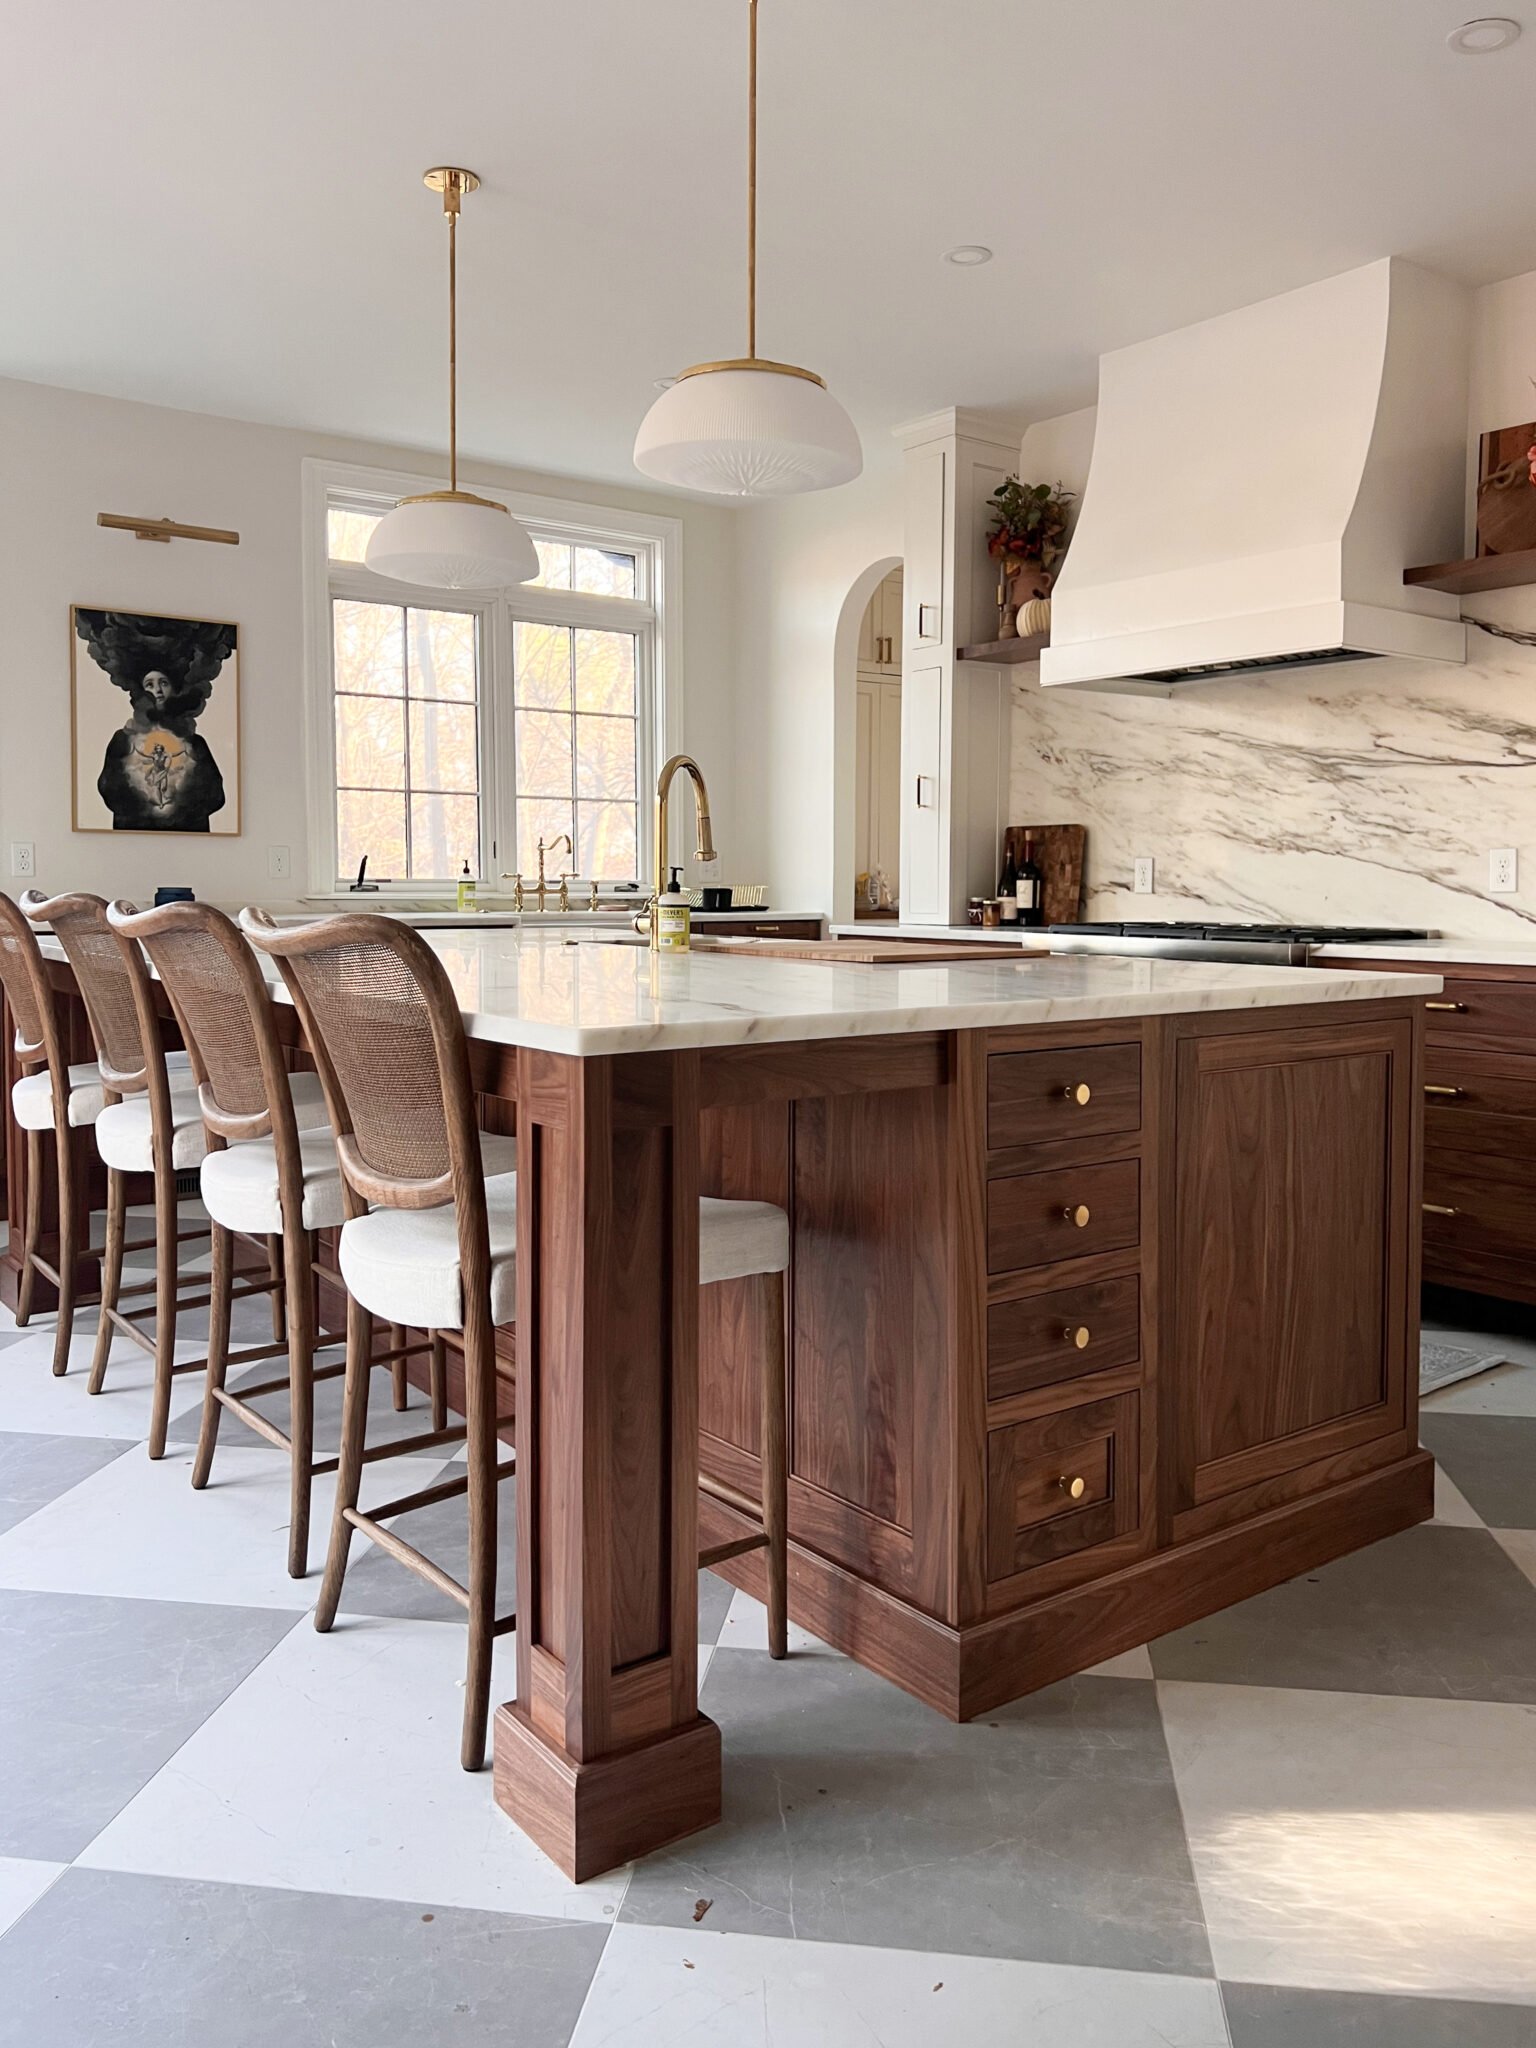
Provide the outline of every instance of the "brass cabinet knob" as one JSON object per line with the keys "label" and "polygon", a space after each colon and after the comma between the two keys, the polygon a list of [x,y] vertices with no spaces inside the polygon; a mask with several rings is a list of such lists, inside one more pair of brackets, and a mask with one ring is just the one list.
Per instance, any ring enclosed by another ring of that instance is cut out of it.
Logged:
{"label": "brass cabinet knob", "polygon": [[1078,1228],[1086,1227],[1092,1217],[1088,1205],[1079,1203],[1074,1205],[1070,1204],[1063,1206],[1061,1213],[1064,1218]]}
{"label": "brass cabinet knob", "polygon": [[1059,1487],[1074,1501],[1081,1500],[1087,1491],[1086,1480],[1080,1476],[1069,1476],[1063,1475],[1058,1480]]}
{"label": "brass cabinet knob", "polygon": [[1442,1098],[1460,1098],[1465,1091],[1459,1086],[1425,1083],[1423,1092],[1427,1096]]}
{"label": "brass cabinet knob", "polygon": [[1080,1106],[1086,1106],[1091,1100],[1091,1087],[1085,1081],[1065,1086],[1061,1091],[1064,1099]]}
{"label": "brass cabinet knob", "polygon": [[1426,1010],[1443,1012],[1460,1013],[1465,1013],[1467,1007],[1465,1003],[1457,1001],[1441,1001],[1427,1000],[1424,1006]]}
{"label": "brass cabinet knob", "polygon": [[1460,1213],[1455,1207],[1426,1201],[1421,1203],[1423,1213],[1448,1217],[1454,1217]]}
{"label": "brass cabinet knob", "polygon": [[1091,1333],[1087,1325],[1066,1325],[1062,1331],[1062,1339],[1080,1350],[1086,1348],[1091,1340]]}

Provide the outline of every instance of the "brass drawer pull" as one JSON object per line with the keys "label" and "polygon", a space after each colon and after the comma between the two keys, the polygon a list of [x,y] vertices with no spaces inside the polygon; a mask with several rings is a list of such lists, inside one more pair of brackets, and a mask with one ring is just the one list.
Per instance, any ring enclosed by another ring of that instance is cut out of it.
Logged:
{"label": "brass drawer pull", "polygon": [[1421,1205],[1423,1213],[1448,1217],[1454,1217],[1460,1213],[1456,1207],[1424,1201]]}
{"label": "brass drawer pull", "polygon": [[1062,1331],[1062,1339],[1079,1350],[1085,1349],[1091,1341],[1091,1330],[1085,1325],[1066,1325]]}
{"label": "brass drawer pull", "polygon": [[1064,1205],[1061,1211],[1062,1217],[1080,1229],[1086,1227],[1091,1219],[1091,1212],[1087,1204]]}
{"label": "brass drawer pull", "polygon": [[1085,1478],[1078,1476],[1061,1475],[1058,1480],[1058,1484],[1071,1500],[1077,1501],[1082,1499],[1087,1490]]}
{"label": "brass drawer pull", "polygon": [[1424,1084],[1424,1095],[1442,1098],[1459,1098],[1466,1092],[1459,1086],[1440,1084]]}
{"label": "brass drawer pull", "polygon": [[1465,1013],[1467,1009],[1467,1004],[1457,1001],[1440,1001],[1426,1000],[1425,1005],[1426,1010],[1455,1013]]}
{"label": "brass drawer pull", "polygon": [[1090,1102],[1092,1093],[1090,1085],[1084,1082],[1066,1085],[1061,1092],[1064,1099],[1079,1106],[1085,1106]]}

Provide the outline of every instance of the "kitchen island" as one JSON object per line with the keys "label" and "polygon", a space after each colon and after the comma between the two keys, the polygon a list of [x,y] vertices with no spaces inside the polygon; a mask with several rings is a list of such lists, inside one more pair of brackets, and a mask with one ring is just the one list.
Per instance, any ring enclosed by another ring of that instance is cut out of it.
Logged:
{"label": "kitchen island", "polygon": [[[977,1714],[1430,1515],[1433,1463],[1416,1445],[1421,1005],[1437,977],[1094,956],[866,966],[714,954],[665,957],[632,946],[482,931],[434,937],[465,1016],[488,1120],[518,1133],[516,1697],[495,1716],[496,1799],[568,1873],[581,1879],[715,1821],[721,1813],[720,1736],[697,1703],[697,1550],[746,1534],[746,1520],[698,1487],[699,1472],[755,1497],[762,1293],[747,1281],[697,1288],[699,1194],[771,1199],[789,1210],[790,1606],[792,1617],[951,1718]],[[734,1583],[760,1589],[761,1556],[721,1565]]]}

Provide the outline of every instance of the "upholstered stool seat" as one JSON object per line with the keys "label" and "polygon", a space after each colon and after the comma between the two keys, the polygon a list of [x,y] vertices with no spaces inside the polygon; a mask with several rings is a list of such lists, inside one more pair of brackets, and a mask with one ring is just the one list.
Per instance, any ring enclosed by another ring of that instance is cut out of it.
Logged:
{"label": "upholstered stool seat", "polygon": [[[203,1203],[213,1221],[226,1230],[253,1237],[281,1234],[285,1226],[277,1145],[273,1138],[255,1138],[206,1153],[201,1163],[200,1186]],[[300,1227],[305,1231],[339,1228],[345,1221],[345,1202],[334,1140],[330,1130],[301,1130],[297,1139],[301,1188]]]}
{"label": "upholstered stool seat", "polygon": [[[101,1110],[94,1123],[97,1150],[105,1166],[124,1172],[149,1172],[153,1170],[153,1116],[148,1093],[139,1093]],[[202,1163],[208,1148],[198,1085],[189,1068],[170,1071],[171,1153],[173,1168],[187,1169]],[[288,1076],[299,1131],[326,1127],[327,1113],[318,1076],[310,1071]]]}
{"label": "upholstered stool seat", "polygon": [[789,1218],[784,1210],[768,1202],[702,1197],[700,1203],[699,1285],[785,1272],[790,1262]]}
{"label": "upholstered stool seat", "polygon": [[[414,1329],[462,1331],[464,1323],[459,1226],[455,1205],[451,1202],[423,1210],[379,1208],[344,1224],[337,1261],[351,1296],[377,1318]],[[493,1323],[511,1323],[515,1318],[516,1142],[513,1138],[480,1133],[490,1254],[490,1298]]]}
{"label": "upholstered stool seat", "polygon": [[[106,1089],[97,1062],[87,1062],[70,1065],[67,1122],[72,1128],[93,1126],[105,1105]],[[53,1101],[51,1075],[47,1070],[22,1077],[13,1084],[12,1103],[15,1120],[23,1130],[47,1131],[53,1124]],[[189,1056],[184,1052],[167,1053],[166,1064],[174,1079],[176,1073],[190,1074]]]}

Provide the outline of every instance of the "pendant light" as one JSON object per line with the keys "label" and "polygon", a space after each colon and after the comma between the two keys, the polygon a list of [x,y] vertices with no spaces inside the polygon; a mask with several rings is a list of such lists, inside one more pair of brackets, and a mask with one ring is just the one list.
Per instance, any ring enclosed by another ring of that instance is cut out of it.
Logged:
{"label": "pendant light", "polygon": [[774,496],[826,488],[852,480],[862,469],[862,450],[853,423],[819,376],[809,370],[758,357],[756,350],[757,27],[759,0],[749,0],[748,349],[744,358],[698,364],[684,371],[651,407],[640,427],[633,456],[638,470],[669,485],[740,497]]}
{"label": "pendant light", "polygon": [[538,558],[532,540],[503,504],[458,489],[457,462],[456,232],[462,199],[481,184],[478,175],[460,168],[439,165],[423,174],[426,187],[441,193],[449,234],[449,405],[450,489],[405,498],[375,526],[364,553],[369,570],[412,584],[441,589],[489,589],[524,582],[538,575]]}

